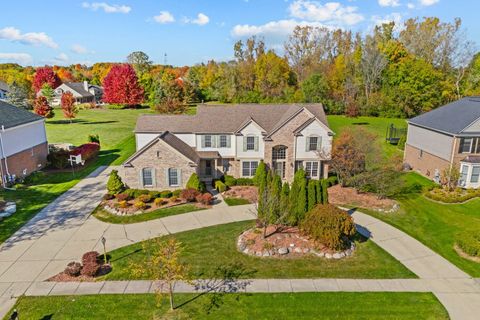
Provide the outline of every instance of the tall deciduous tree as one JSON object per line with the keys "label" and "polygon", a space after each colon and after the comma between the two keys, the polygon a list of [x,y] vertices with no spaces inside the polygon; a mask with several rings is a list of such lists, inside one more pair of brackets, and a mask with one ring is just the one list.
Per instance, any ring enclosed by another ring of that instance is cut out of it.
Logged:
{"label": "tall deciduous tree", "polygon": [[133,66],[138,75],[140,75],[147,71],[148,71],[152,64],[152,62],[147,54],[141,51],[137,51],[130,53],[127,57],[127,62]]}
{"label": "tall deciduous tree", "polygon": [[120,64],[112,67],[110,71],[103,81],[104,92],[103,101],[107,103],[131,105],[137,105],[143,102],[144,96],[144,91],[139,84],[137,76],[132,66],[128,64]]}
{"label": "tall deciduous tree", "polygon": [[361,68],[364,84],[366,101],[367,105],[369,102],[369,98],[371,93],[376,87],[380,81],[383,71],[387,65],[387,61],[384,54],[379,50],[378,45],[373,37],[367,36],[362,52],[361,64]]}
{"label": "tall deciduous tree", "polygon": [[54,116],[54,112],[53,108],[49,105],[48,101],[45,96],[40,96],[35,99],[34,106],[34,111],[36,114],[41,116],[45,118],[51,118]]}
{"label": "tall deciduous tree", "polygon": [[60,79],[59,78],[52,68],[47,66],[48,67],[41,67],[37,69],[34,76],[32,85],[35,92],[36,92],[40,91],[45,84],[47,84],[53,89],[57,88],[61,83]]}
{"label": "tall deciduous tree", "polygon": [[73,119],[75,118],[78,111],[77,107],[75,105],[75,99],[72,93],[70,92],[66,92],[62,94],[61,99],[61,107],[65,118],[69,119],[71,124]]}

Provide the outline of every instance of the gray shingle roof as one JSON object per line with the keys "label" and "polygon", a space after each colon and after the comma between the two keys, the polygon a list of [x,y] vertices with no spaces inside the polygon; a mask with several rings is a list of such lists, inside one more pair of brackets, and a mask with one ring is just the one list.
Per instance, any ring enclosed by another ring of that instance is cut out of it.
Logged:
{"label": "gray shingle roof", "polygon": [[480,118],[480,97],[467,97],[448,104],[421,115],[413,118],[409,120],[409,123],[423,127],[451,134],[459,134],[474,122]]}
{"label": "gray shingle roof", "polygon": [[67,82],[63,84],[65,85],[78,93],[83,97],[92,97],[93,95],[93,94],[85,90],[84,85],[82,82]]}
{"label": "gray shingle roof", "polygon": [[245,122],[251,118],[256,122],[268,133],[275,129],[290,117],[303,108],[305,108],[309,111],[322,122],[328,126],[328,124],[322,104],[273,104],[269,105],[255,104],[239,104],[237,105],[199,105],[197,109],[197,114],[193,116],[185,115],[141,115],[137,121],[135,132],[153,132],[157,133],[168,131],[175,133],[233,133],[242,126]]}
{"label": "gray shingle roof", "polygon": [[5,129],[18,126],[24,124],[40,120],[44,119],[43,118],[33,113],[21,108],[2,101],[0,101],[0,129],[3,125]]}

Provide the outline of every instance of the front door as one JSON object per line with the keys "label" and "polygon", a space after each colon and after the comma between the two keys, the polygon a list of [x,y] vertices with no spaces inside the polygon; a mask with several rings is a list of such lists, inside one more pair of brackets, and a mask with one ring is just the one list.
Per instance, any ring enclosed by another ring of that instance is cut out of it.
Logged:
{"label": "front door", "polygon": [[205,176],[210,177],[212,176],[212,160],[205,160]]}

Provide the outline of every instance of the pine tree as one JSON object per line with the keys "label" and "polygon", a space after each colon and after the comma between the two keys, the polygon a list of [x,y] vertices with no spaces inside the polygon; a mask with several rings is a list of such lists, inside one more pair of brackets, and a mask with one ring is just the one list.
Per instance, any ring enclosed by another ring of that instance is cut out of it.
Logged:
{"label": "pine tree", "polygon": [[29,105],[28,100],[28,90],[23,86],[18,85],[15,81],[10,85],[9,86],[10,90],[7,96],[7,100],[10,104],[27,109],[31,109],[31,105]]}
{"label": "pine tree", "polygon": [[305,172],[302,168],[295,173],[289,196],[289,214],[287,220],[288,224],[293,226],[297,225],[303,217],[306,211],[307,207],[307,182]]}
{"label": "pine tree", "polygon": [[283,186],[282,187],[280,199],[280,208],[281,214],[285,214],[286,212],[289,208],[289,199],[290,187],[288,183],[289,182],[284,182]]}
{"label": "pine tree", "polygon": [[322,181],[321,179],[322,193],[322,203],[324,204],[328,204],[328,180],[324,179]]}
{"label": "pine tree", "polygon": [[308,183],[308,200],[307,211],[309,211],[314,208],[317,203],[316,190],[317,180],[310,179]]}
{"label": "pine tree", "polygon": [[254,184],[258,187],[261,187],[263,183],[264,184],[266,183],[267,175],[267,169],[266,165],[263,160],[261,160],[255,172],[253,179]]}
{"label": "pine tree", "polygon": [[322,180],[317,180],[314,182],[316,182],[315,186],[316,192],[316,203],[319,204],[323,203],[322,200],[323,193],[322,192]]}
{"label": "pine tree", "polygon": [[270,170],[267,179],[269,188],[269,198],[270,198],[268,211],[269,219],[269,223],[276,223],[280,216],[281,203],[280,202],[281,197],[282,185],[280,176],[275,174],[272,178],[273,173]]}
{"label": "pine tree", "polygon": [[307,180],[305,174],[304,174],[300,181],[299,186],[300,186],[299,191],[297,203],[296,220],[296,224],[298,225],[303,219],[307,210],[308,203],[307,198]]}
{"label": "pine tree", "polygon": [[107,184],[107,189],[109,194],[115,195],[120,193],[124,190],[125,186],[120,177],[117,170],[112,170],[109,177]]}

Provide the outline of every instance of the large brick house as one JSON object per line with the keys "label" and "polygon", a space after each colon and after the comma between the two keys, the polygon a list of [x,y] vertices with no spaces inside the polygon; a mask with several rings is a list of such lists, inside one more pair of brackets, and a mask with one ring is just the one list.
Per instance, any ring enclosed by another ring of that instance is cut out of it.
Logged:
{"label": "large brick house", "polygon": [[204,182],[227,174],[236,177],[252,177],[261,159],[287,182],[292,180],[296,169],[303,167],[310,177],[319,179],[327,176],[332,143],[333,132],[329,129],[325,114],[321,104],[294,104],[272,105],[242,104],[244,105],[199,105],[195,116],[183,115],[141,115],[137,121],[135,130],[137,151],[124,163],[120,172],[126,184],[132,188],[173,189],[183,188],[191,174],[196,172]]}
{"label": "large brick house", "polygon": [[9,181],[17,177],[21,178],[45,166],[47,160],[48,148],[44,119],[37,115],[26,110],[12,105],[0,100],[0,185],[4,184]]}
{"label": "large brick house", "polygon": [[408,125],[408,131],[404,157],[405,162],[412,167],[412,169],[433,180],[439,182],[443,170],[454,166],[459,169],[461,175],[459,183],[462,187],[471,188],[480,188],[480,97],[466,97],[409,120]]}

